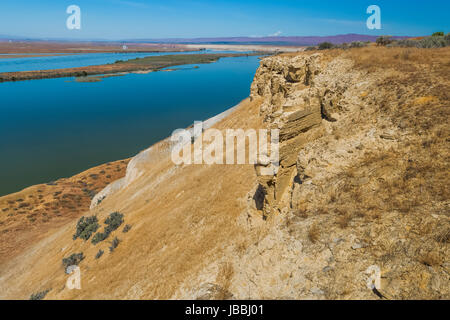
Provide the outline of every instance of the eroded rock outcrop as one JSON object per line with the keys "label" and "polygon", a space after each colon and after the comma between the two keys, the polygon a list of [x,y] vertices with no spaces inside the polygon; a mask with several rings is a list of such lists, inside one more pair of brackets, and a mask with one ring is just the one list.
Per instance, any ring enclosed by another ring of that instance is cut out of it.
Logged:
{"label": "eroded rock outcrop", "polygon": [[262,98],[263,102],[259,111],[270,129],[279,129],[279,149],[280,161],[278,171],[275,176],[267,176],[259,174],[258,181],[265,195],[263,210],[265,216],[279,209],[278,205],[285,195],[297,173],[296,167],[297,155],[304,144],[319,137],[323,133],[322,118],[331,119],[328,107],[337,104],[335,99],[330,97],[330,91],[316,84],[314,80],[322,71],[321,54],[314,54],[309,56],[303,55],[294,57],[284,56],[272,57],[262,60],[260,67],[257,71],[251,89],[251,99]]}
{"label": "eroded rock outcrop", "polygon": [[[252,86],[252,97],[264,100],[260,110],[268,127],[280,129],[280,169],[274,177],[258,175],[258,185],[249,195],[249,203],[254,203],[238,222],[246,231],[245,239],[222,251],[217,259],[180,287],[175,297],[189,297],[201,292],[199,283],[213,282],[224,262],[235,270],[227,287],[236,299],[381,299],[373,289],[373,276],[380,279],[378,290],[383,299],[447,299],[449,295],[449,218],[445,203],[446,188],[439,177],[447,176],[442,169],[449,151],[443,151],[446,129],[431,115],[445,112],[445,104],[429,103],[427,111],[423,110],[425,98],[418,96],[439,96],[442,103],[447,97],[438,90],[439,83],[449,83],[441,76],[428,77],[416,85],[417,73],[406,74],[393,67],[370,73],[354,67],[354,61],[342,55],[330,58],[324,64],[320,55],[291,57],[279,56],[263,59]],[[435,160],[429,157],[430,142],[434,144]],[[265,222],[259,214],[262,210]]]}

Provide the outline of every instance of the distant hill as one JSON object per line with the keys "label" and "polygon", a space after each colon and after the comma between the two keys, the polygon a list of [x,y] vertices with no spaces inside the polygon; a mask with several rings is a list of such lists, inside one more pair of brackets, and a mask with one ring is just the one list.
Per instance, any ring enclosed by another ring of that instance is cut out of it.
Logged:
{"label": "distant hill", "polygon": [[[343,35],[325,36],[290,36],[256,37],[228,37],[206,38],[184,38],[142,39],[125,39],[114,41],[109,40],[89,39],[83,41],[109,42],[107,43],[123,42],[152,43],[193,44],[250,44],[281,45],[304,46],[316,45],[322,42],[330,42],[334,44],[348,43],[356,41],[371,41],[373,42],[379,37],[374,35],[348,34]],[[11,40],[17,40],[36,41],[40,40],[53,41],[69,41],[72,39],[63,39],[59,38],[51,39],[21,37],[17,36],[0,35],[0,41]],[[396,36],[392,39],[405,39],[411,37],[403,36]],[[77,39],[72,41],[82,42],[83,40]]]}
{"label": "distant hill", "polygon": [[[233,37],[211,38],[178,38],[156,39],[136,39],[131,41],[140,42],[177,43],[214,44],[231,44],[235,43],[242,44],[265,44],[288,45],[295,45],[299,46],[316,45],[322,42],[330,42],[334,44],[348,43],[356,41],[370,41],[375,42],[378,36],[355,34],[344,34],[346,35],[322,36],[288,36],[266,37]],[[405,39],[410,37],[404,36],[396,36],[392,39]]]}

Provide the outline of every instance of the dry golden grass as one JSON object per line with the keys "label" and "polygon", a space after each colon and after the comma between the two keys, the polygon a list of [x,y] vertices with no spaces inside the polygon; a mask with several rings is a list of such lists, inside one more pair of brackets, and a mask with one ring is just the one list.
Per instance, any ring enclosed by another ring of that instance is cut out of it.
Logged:
{"label": "dry golden grass", "polygon": [[343,51],[343,56],[352,59],[355,63],[355,67],[359,69],[364,69],[373,72],[378,70],[382,70],[390,68],[403,72],[411,72],[420,71],[423,67],[427,67],[431,69],[433,73],[436,73],[448,79],[449,75],[446,71],[450,66],[450,48],[429,49],[407,48],[391,47],[393,48],[383,47],[368,47],[366,48],[353,49]]}
{"label": "dry golden grass", "polygon": [[[377,116],[389,120],[393,125],[409,132],[407,139],[400,140],[398,148],[380,152],[367,152],[362,160],[339,175],[340,184],[337,189],[333,189],[329,194],[328,211],[336,209],[339,214],[337,223],[342,227],[346,227],[353,216],[373,218],[386,211],[397,210],[403,213],[423,212],[427,206],[443,201],[447,201],[450,197],[448,186],[450,179],[450,173],[448,169],[450,132],[446,121],[450,115],[449,100],[450,84],[449,80],[450,70],[450,49],[409,49],[376,47],[344,51],[343,56],[354,60],[356,68],[381,72],[390,67],[398,74],[379,80],[379,91],[369,93],[364,96],[379,106]],[[366,177],[368,172],[371,184],[358,186],[358,178]]]}
{"label": "dry golden grass", "polygon": [[222,290],[221,289],[222,295],[223,296],[216,297],[220,300],[226,298],[225,295],[228,290],[229,290],[231,283],[232,278],[234,273],[234,269],[232,264],[228,262],[227,263],[223,263],[220,267],[219,272],[216,279],[216,283],[221,286]]}

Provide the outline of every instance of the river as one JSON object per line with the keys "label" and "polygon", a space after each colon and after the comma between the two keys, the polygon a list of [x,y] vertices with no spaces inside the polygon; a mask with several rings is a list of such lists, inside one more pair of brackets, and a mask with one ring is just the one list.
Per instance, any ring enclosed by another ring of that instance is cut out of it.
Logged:
{"label": "river", "polygon": [[159,71],[146,74],[132,74],[106,78],[99,82],[77,82],[72,78],[63,78],[0,83],[0,195],[16,192],[28,186],[70,176],[100,164],[133,156],[154,143],[170,135],[174,129],[187,127],[196,120],[205,120],[235,105],[248,96],[252,80],[259,63],[258,56],[223,58],[212,64],[200,64],[198,69],[190,65],[181,66],[178,70],[170,72]]}

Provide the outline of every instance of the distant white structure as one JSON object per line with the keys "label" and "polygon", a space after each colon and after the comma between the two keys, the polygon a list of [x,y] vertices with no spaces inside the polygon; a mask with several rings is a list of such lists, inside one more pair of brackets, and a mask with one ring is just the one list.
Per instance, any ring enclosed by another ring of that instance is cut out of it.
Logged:
{"label": "distant white structure", "polygon": [[125,45],[123,45],[122,49],[125,50],[127,50],[129,48]]}

